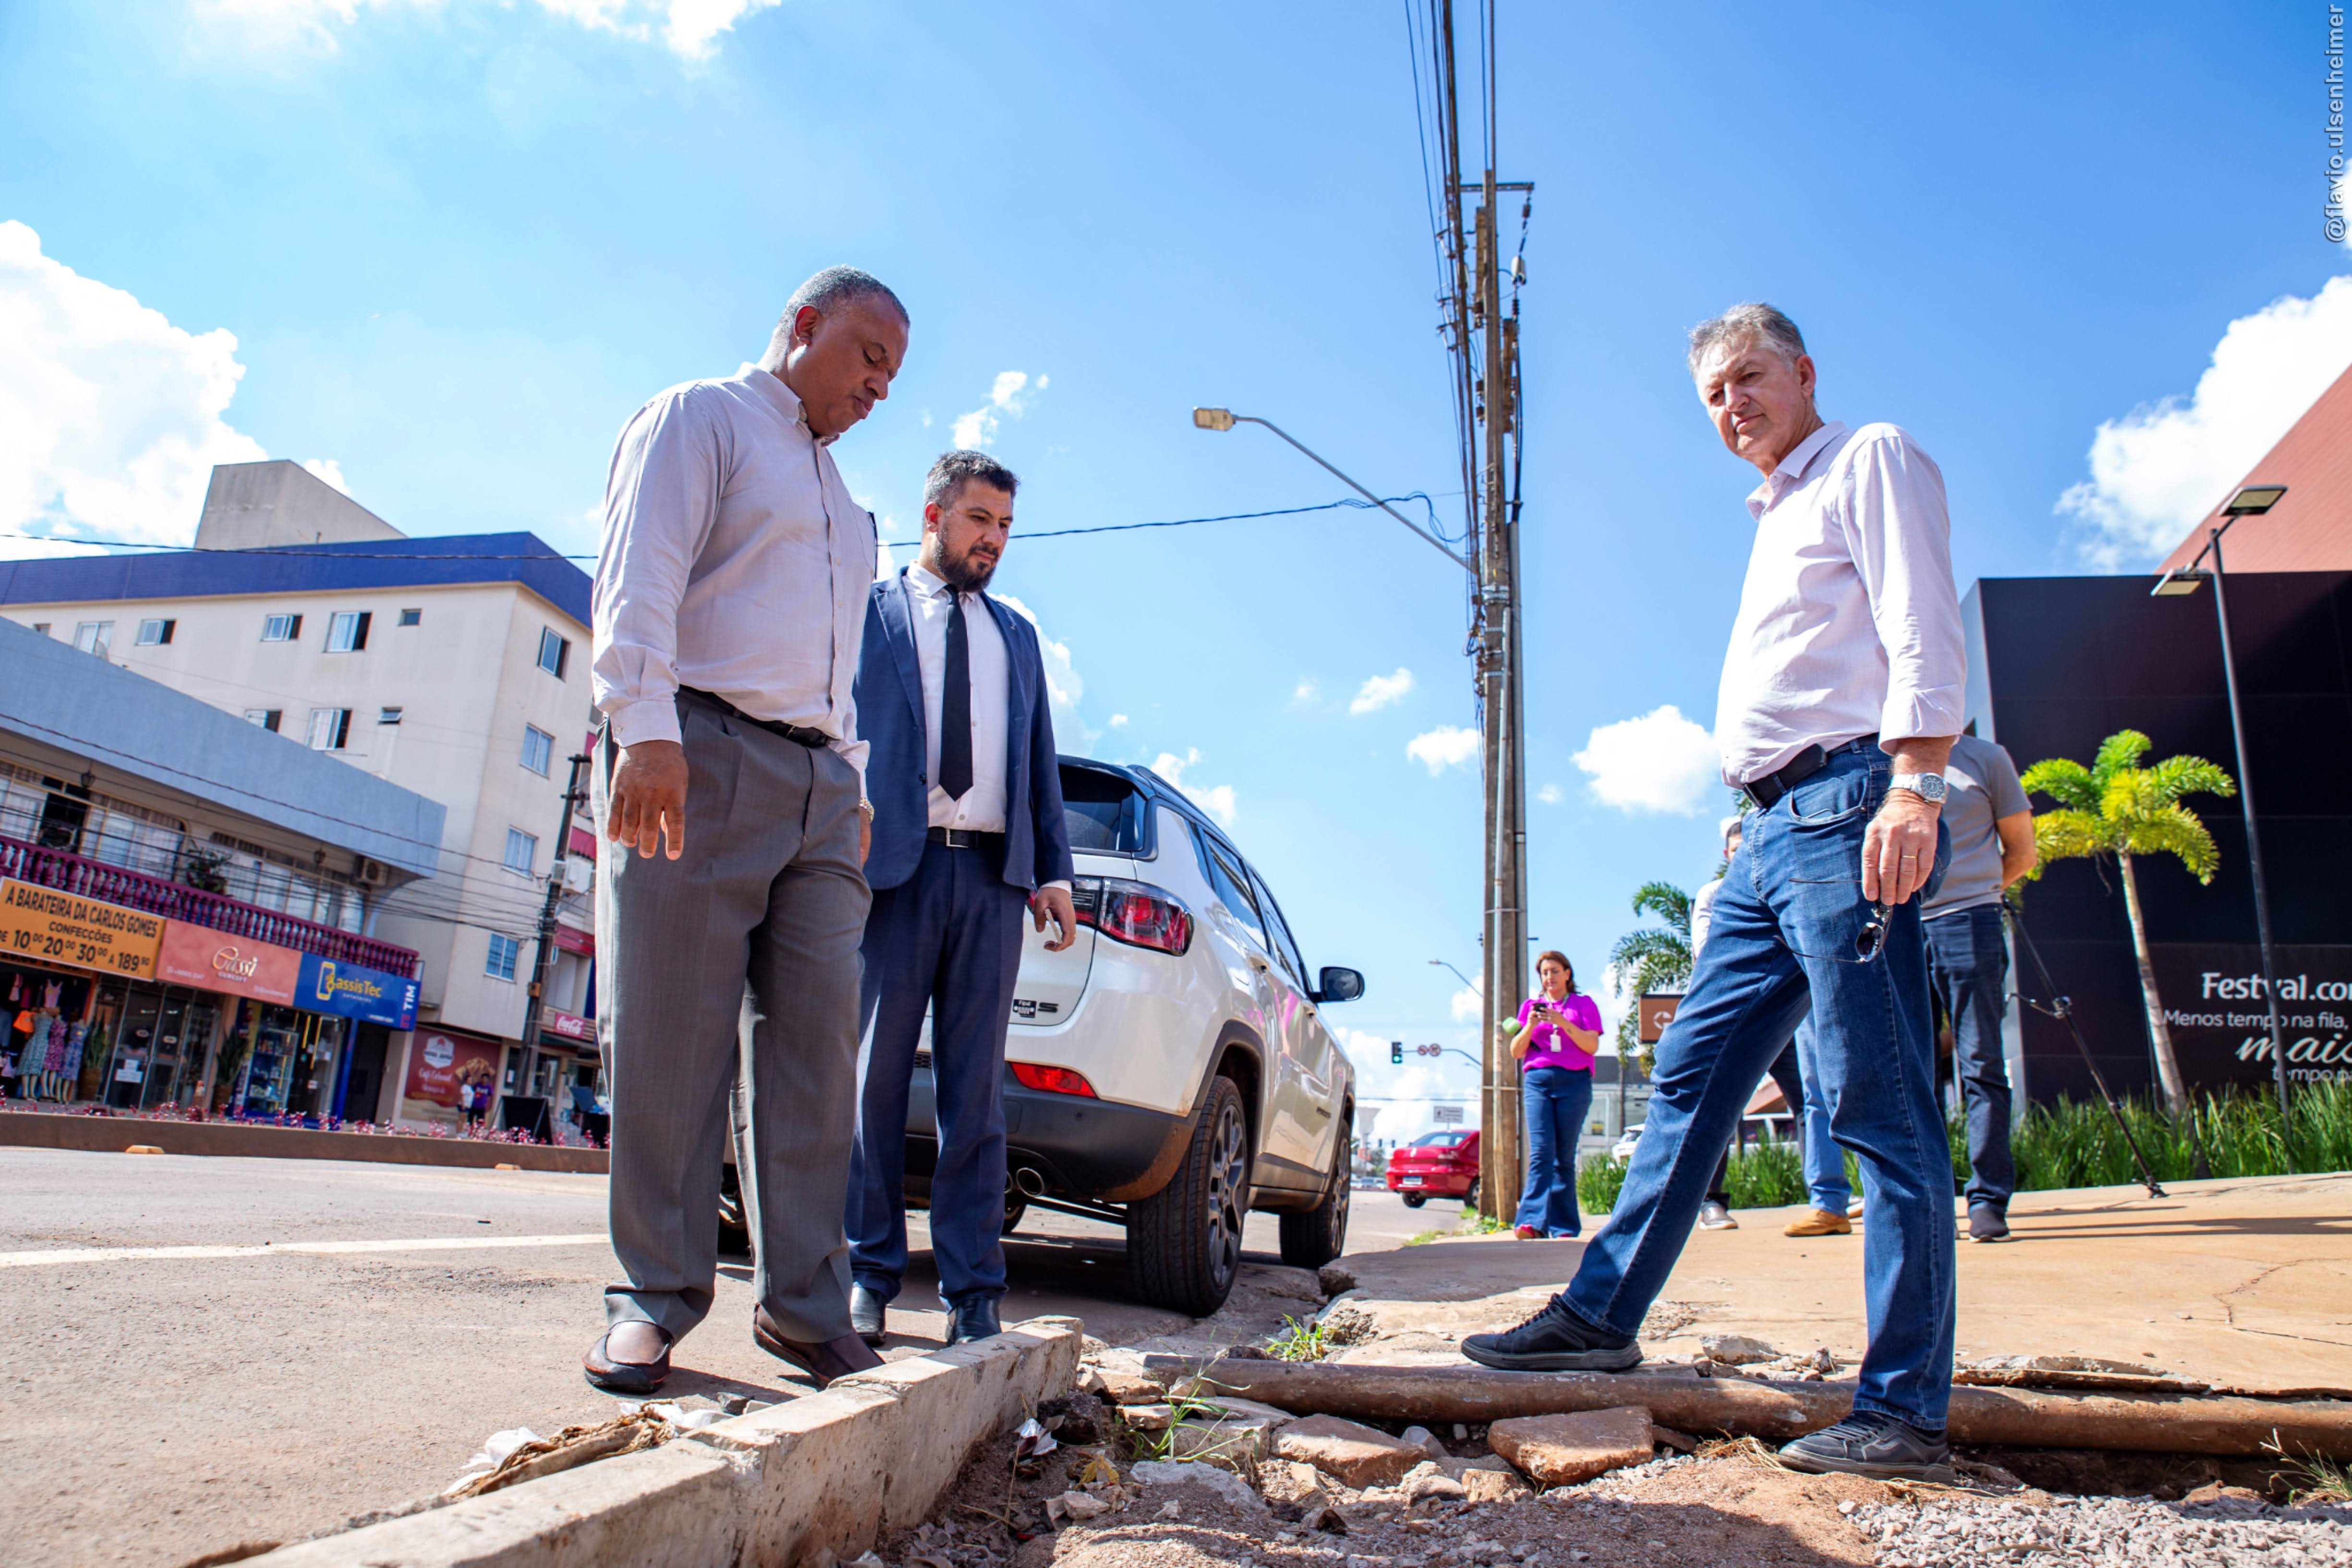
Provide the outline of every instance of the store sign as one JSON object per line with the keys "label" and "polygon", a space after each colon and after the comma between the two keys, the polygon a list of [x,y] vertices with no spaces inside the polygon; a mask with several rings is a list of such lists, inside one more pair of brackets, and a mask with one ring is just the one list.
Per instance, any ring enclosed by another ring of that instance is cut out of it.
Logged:
{"label": "store sign", "polygon": [[595,951],[594,932],[559,923],[555,929],[555,945],[561,950],[593,958]]}
{"label": "store sign", "polygon": [[416,980],[310,954],[302,957],[293,1005],[303,1009],[383,1025],[394,1029],[407,1029],[414,1026],[419,986]]}
{"label": "store sign", "polygon": [[596,1026],[593,1019],[551,1008],[543,1008],[541,1016],[541,1033],[562,1039],[593,1044],[597,1038]]}
{"label": "store sign", "polygon": [[501,1047],[494,1043],[437,1030],[419,1031],[414,1040],[404,1093],[408,1099],[427,1101],[453,1110],[458,1106],[460,1086],[467,1083],[489,1086],[495,1079]]}
{"label": "store sign", "polygon": [[231,934],[184,921],[167,921],[153,973],[157,980],[282,1005],[293,1003],[299,982],[303,954],[294,950]]}
{"label": "store sign", "polygon": [[152,977],[166,923],[163,917],[12,879],[0,879],[0,955],[58,963],[142,978]]}
{"label": "store sign", "polygon": [[[2184,1077],[2192,1088],[2252,1087],[2273,1082],[2274,1053],[2259,947],[2252,944],[2153,943],[2150,948],[2167,1023]],[[2280,1026],[2284,1046],[2288,1083],[2352,1079],[2352,946],[2294,945],[2276,948]]]}
{"label": "store sign", "polygon": [[1637,999],[1637,1040],[1643,1044],[1657,1044],[1662,1038],[1666,1026],[1675,1016],[1683,996],[1680,993],[1645,994]]}

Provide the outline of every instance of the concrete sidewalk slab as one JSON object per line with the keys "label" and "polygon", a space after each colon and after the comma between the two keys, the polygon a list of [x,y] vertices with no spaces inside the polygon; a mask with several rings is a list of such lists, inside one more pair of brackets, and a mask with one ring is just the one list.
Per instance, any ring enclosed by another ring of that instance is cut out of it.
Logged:
{"label": "concrete sidewalk slab", "polygon": [[[2151,1363],[2179,1376],[2254,1392],[2352,1387],[2352,1173],[2179,1183],[2153,1201],[2138,1187],[2019,1194],[2010,1211],[2012,1242],[1958,1246],[1958,1347],[1962,1361],[2009,1355],[2070,1354]],[[1802,1209],[1738,1210],[1739,1230],[1694,1233],[1644,1329],[1643,1350],[1654,1357],[1697,1357],[1702,1335],[1747,1333],[1790,1352],[1827,1347],[1850,1363],[1864,1349],[1863,1236],[1790,1238],[1780,1227]],[[1341,1351],[1333,1360],[1393,1364],[1456,1363],[1461,1335],[1507,1327],[1533,1313],[1574,1271],[1581,1243],[1478,1237],[1441,1241],[1349,1260],[1381,1338]]]}
{"label": "concrete sidewalk slab", "polygon": [[825,1549],[846,1560],[925,1517],[980,1444],[1010,1432],[1041,1400],[1067,1390],[1075,1380],[1083,1329],[1075,1319],[1042,1319],[1014,1325],[997,1338],[889,1364],[806,1397],[680,1436],[661,1448],[601,1461],[477,1499],[282,1549],[257,1560],[284,1568],[562,1568],[618,1563],[689,1568],[719,1563],[789,1565],[814,1560]]}

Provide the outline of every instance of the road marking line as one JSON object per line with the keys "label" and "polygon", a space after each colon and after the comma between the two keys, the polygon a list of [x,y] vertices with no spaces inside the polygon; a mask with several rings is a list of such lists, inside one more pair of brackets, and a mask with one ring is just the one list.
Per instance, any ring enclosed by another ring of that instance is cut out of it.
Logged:
{"label": "road marking line", "polygon": [[607,1244],[605,1232],[570,1235],[295,1242],[256,1246],[175,1246],[69,1248],[0,1253],[0,1268],[160,1259],[208,1259],[295,1255],[325,1256],[379,1252],[472,1250]]}

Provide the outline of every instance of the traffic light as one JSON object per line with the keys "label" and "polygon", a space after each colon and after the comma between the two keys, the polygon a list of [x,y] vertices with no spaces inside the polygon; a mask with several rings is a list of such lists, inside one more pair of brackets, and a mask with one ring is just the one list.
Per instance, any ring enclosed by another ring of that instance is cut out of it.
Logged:
{"label": "traffic light", "polygon": [[1403,1044],[1400,1041],[1391,1041],[1391,1065],[1402,1065],[1403,1059]]}

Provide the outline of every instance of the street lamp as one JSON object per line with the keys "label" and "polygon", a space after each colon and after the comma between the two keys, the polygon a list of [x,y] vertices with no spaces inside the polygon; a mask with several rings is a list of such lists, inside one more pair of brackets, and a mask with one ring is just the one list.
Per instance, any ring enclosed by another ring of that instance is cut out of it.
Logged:
{"label": "street lamp", "polygon": [[[2206,544],[2187,566],[2168,572],[2151,590],[2151,596],[2183,596],[2194,594],[2209,577],[2213,584],[2225,682],[2235,742],[2239,785],[2253,889],[2273,1057],[2274,1083],[2282,1121],[2282,1138],[2287,1135],[2287,1102],[2285,1053],[2278,1004],[2275,961],[2265,874],[2259,837],[2246,734],[2236,679],[2226,600],[2221,539],[2238,518],[2266,515],[2284,496],[2288,487],[2281,485],[2250,485],[2242,487],[2221,510],[2221,521],[2210,529]],[[2208,554],[2212,558],[2210,574],[2198,569]]]}
{"label": "street lamp", "polygon": [[1432,966],[1444,967],[1460,979],[1465,986],[1475,991],[1478,986],[1458,969],[1446,961],[1439,959],[1432,959],[1426,962]]}
{"label": "street lamp", "polygon": [[1237,423],[1255,424],[1268,429],[1425,541],[1454,564],[1475,577],[1475,568],[1468,560],[1455,553],[1432,534],[1394,510],[1387,502],[1269,421],[1254,416],[1236,415],[1224,408],[1197,407],[1192,412],[1193,424],[1200,429],[1223,432],[1231,430]]}

